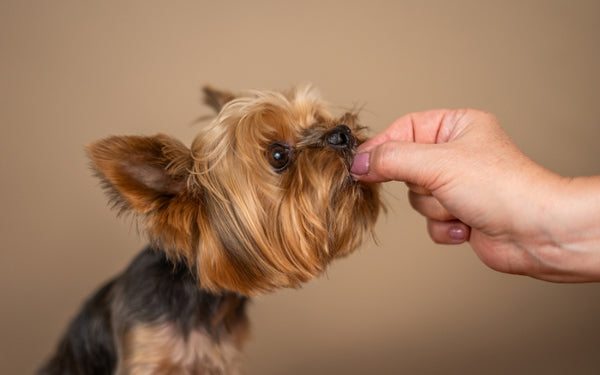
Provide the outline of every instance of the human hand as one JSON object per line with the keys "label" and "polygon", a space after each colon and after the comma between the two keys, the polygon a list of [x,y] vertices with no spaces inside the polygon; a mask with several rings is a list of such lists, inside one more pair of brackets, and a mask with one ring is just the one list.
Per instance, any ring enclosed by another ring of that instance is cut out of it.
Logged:
{"label": "human hand", "polygon": [[[485,264],[498,271],[528,275],[545,280],[567,282],[600,280],[600,228],[597,221],[600,210],[600,184],[599,180],[566,179],[539,166],[522,153],[504,132],[493,115],[480,111],[467,109],[463,110],[437,110],[410,114],[400,118],[384,131],[360,146],[352,170],[355,178],[366,181],[381,182],[393,180],[406,182],[409,188],[409,199],[412,206],[427,218],[427,226],[431,238],[438,243],[455,244],[467,241]],[[570,203],[575,210],[564,210]],[[595,212],[585,205],[598,208]],[[581,231],[587,231],[582,239]]]}

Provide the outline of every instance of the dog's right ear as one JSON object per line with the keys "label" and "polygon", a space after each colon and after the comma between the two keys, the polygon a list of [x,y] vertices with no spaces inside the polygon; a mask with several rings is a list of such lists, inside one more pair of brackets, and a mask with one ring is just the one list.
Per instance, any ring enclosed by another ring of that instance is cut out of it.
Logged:
{"label": "dog's right ear", "polygon": [[190,252],[194,245],[194,240],[198,210],[198,201],[188,182],[193,160],[190,150],[180,142],[168,136],[160,134],[151,137],[133,136],[114,136],[90,144],[87,148],[94,169],[102,181],[112,204],[122,213],[129,212],[140,218],[151,239],[168,250],[175,248]]}
{"label": "dog's right ear", "polygon": [[203,87],[204,98],[204,102],[211,107],[218,113],[219,113],[224,105],[237,97],[231,92],[223,90],[216,89],[209,85]]}

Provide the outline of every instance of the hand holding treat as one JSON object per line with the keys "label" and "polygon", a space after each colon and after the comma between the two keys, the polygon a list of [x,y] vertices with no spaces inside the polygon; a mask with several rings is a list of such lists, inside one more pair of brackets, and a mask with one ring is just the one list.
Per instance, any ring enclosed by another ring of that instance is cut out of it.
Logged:
{"label": "hand holding treat", "polygon": [[502,129],[493,115],[480,111],[467,109],[463,110],[438,110],[409,114],[398,119],[388,128],[360,146],[352,167],[354,177],[362,181],[381,182],[393,180],[406,182],[409,188],[409,199],[412,206],[427,218],[427,226],[431,238],[437,243],[456,244],[467,241],[485,264],[497,271],[527,275],[544,280],[562,282],[600,281],[600,176],[584,178],[565,178],[546,170],[523,154]]}

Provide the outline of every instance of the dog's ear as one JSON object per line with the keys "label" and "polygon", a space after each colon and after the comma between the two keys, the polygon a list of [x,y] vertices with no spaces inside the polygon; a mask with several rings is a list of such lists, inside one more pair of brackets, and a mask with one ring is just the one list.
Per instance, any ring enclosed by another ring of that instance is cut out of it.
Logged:
{"label": "dog's ear", "polygon": [[235,94],[231,92],[223,90],[216,89],[209,85],[203,87],[204,98],[204,102],[211,107],[218,113],[219,113],[223,106],[230,101],[236,98]]}
{"label": "dog's ear", "polygon": [[90,144],[87,148],[94,169],[103,182],[103,186],[109,195],[111,202],[120,212],[133,212],[142,219],[152,239],[159,241],[160,245],[172,248],[189,249],[195,229],[194,223],[197,217],[198,207],[197,199],[188,185],[188,179],[193,161],[190,150],[180,142],[168,136],[160,134],[152,137],[132,136],[120,136],[110,137]]}

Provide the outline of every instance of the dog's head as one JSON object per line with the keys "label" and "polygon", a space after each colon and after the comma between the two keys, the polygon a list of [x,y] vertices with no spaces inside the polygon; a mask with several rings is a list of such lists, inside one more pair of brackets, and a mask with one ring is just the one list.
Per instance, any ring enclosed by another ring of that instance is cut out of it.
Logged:
{"label": "dog's head", "polygon": [[355,181],[349,173],[356,146],[364,140],[364,128],[358,125],[356,114],[346,113],[336,118],[312,89],[306,87],[287,92],[253,91],[237,95],[205,87],[206,102],[218,111],[217,117],[197,135],[190,148],[165,134],[150,137],[130,136],[111,137],[91,144],[88,149],[94,167],[109,193],[112,201],[122,212],[132,212],[140,217],[152,240],[173,258],[183,261],[196,270],[201,287],[216,292],[227,290],[249,295],[270,291],[279,287],[294,287],[320,274],[332,259],[349,254],[362,242],[365,233],[371,232],[381,207],[377,185]]}

